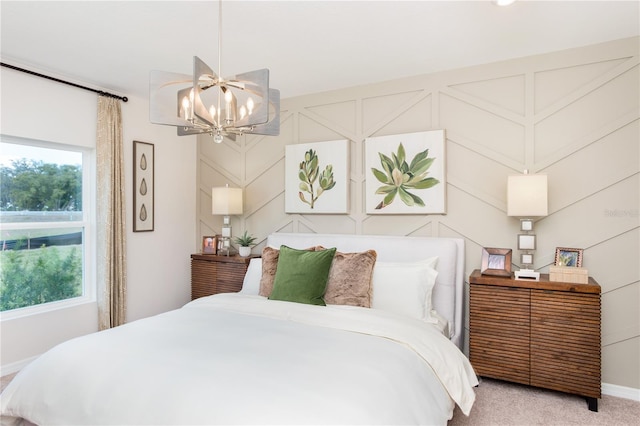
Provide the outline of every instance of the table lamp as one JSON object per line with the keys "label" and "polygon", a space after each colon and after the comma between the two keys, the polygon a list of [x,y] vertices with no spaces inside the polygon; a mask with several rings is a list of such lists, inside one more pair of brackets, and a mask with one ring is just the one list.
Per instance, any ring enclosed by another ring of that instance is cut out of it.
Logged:
{"label": "table lamp", "polygon": [[223,215],[223,225],[221,231],[221,251],[228,256],[230,252],[232,231],[230,224],[230,215],[241,215],[243,212],[242,188],[231,188],[227,185],[224,187],[216,187],[212,188],[212,215]]}
{"label": "table lamp", "polygon": [[525,170],[524,174],[508,176],[507,189],[507,216],[520,218],[520,234],[518,234],[518,250],[521,250],[521,264],[529,267],[520,269],[514,273],[516,279],[531,280],[539,281],[540,273],[530,268],[533,264],[533,253],[536,248],[536,236],[533,232],[534,222],[533,218],[548,216],[547,175],[530,174]]}

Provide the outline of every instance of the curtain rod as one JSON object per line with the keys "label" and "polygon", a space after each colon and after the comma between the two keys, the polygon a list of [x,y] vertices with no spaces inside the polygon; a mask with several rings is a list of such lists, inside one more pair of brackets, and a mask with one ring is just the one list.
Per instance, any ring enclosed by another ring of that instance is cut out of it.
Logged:
{"label": "curtain rod", "polygon": [[59,79],[32,71],[8,64],[0,62],[1,66],[43,78],[75,87],[93,92],[103,96],[114,98],[127,102],[129,98],[120,96],[114,94],[99,90],[87,87],[77,84]]}

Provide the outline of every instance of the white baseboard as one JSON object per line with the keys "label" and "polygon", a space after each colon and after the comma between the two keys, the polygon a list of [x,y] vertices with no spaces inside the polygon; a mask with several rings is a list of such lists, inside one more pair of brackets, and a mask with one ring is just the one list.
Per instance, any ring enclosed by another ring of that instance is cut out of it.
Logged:
{"label": "white baseboard", "polygon": [[640,389],[633,388],[616,385],[612,384],[602,383],[601,386],[601,392],[606,395],[628,399],[640,402]]}

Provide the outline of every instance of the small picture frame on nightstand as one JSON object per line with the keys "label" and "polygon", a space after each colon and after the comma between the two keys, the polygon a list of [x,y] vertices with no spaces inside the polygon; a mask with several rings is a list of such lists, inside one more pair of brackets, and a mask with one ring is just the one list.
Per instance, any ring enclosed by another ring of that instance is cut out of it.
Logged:
{"label": "small picture frame on nightstand", "polygon": [[511,272],[512,250],[504,248],[482,248],[481,273],[483,275],[488,275],[508,277],[511,277]]}
{"label": "small picture frame on nightstand", "polygon": [[204,236],[202,242],[202,253],[205,254],[211,254],[215,255],[217,253],[218,243],[217,236]]}

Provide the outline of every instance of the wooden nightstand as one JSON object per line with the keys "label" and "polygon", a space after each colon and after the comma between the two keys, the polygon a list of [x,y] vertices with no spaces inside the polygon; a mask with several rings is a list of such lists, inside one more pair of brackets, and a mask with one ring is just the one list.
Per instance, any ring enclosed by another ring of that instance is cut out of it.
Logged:
{"label": "wooden nightstand", "polygon": [[191,254],[191,296],[192,300],[200,297],[207,296],[219,293],[233,292],[237,292],[241,290],[245,274],[251,258],[259,256],[242,257],[238,256],[223,256],[204,254]]}
{"label": "wooden nightstand", "polygon": [[478,269],[469,276],[470,290],[470,308],[469,319],[470,341],[470,360],[478,375],[585,396],[591,411],[597,411],[598,400],[601,396],[601,288],[591,276],[587,285],[550,281],[548,274],[541,274],[540,281],[529,281],[482,275]]}

